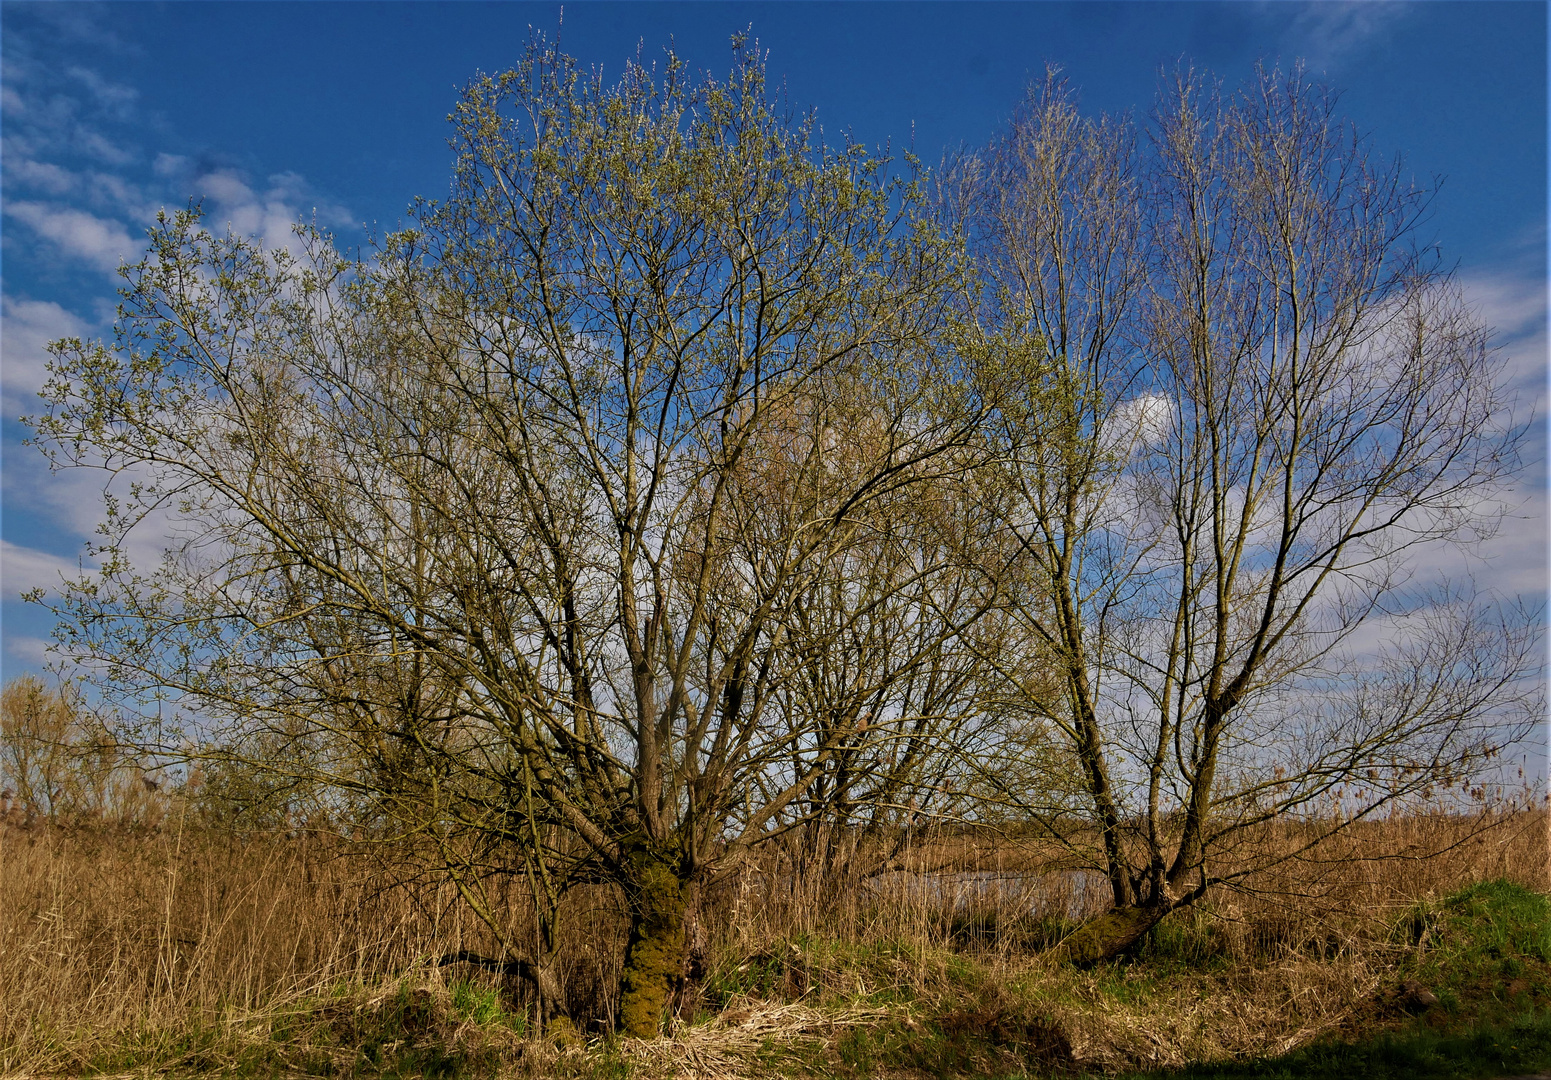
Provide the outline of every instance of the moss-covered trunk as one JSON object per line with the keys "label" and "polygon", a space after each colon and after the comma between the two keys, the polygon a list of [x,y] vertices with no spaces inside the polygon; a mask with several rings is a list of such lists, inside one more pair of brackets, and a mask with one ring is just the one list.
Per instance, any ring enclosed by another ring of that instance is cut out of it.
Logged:
{"label": "moss-covered trunk", "polygon": [[1161,905],[1128,905],[1115,908],[1083,924],[1061,944],[1062,951],[1074,964],[1085,966],[1118,956],[1133,945],[1168,913],[1168,908]]}
{"label": "moss-covered trunk", "polygon": [[685,918],[689,889],[676,870],[674,860],[652,853],[641,853],[632,859],[636,873],[631,886],[632,925],[621,983],[619,1022],[621,1033],[631,1037],[650,1038],[657,1036],[662,1018],[682,977],[685,957]]}

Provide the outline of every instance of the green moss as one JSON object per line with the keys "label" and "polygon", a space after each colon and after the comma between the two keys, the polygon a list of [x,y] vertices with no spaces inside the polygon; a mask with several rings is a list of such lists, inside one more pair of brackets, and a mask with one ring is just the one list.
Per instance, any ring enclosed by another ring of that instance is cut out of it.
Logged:
{"label": "green moss", "polygon": [[650,1038],[657,1034],[673,988],[681,977],[684,954],[684,919],[686,903],[684,886],[668,859],[644,851],[636,857],[637,878],[632,898],[634,908],[631,935],[621,981],[620,1030],[629,1037]]}
{"label": "green moss", "polygon": [[563,1049],[583,1045],[584,1041],[570,1018],[565,1016],[559,1016],[551,1019],[546,1027],[545,1036],[558,1047]]}
{"label": "green moss", "polygon": [[1061,949],[1071,961],[1080,966],[1088,966],[1116,956],[1130,948],[1158,922],[1161,915],[1152,909],[1140,907],[1126,907],[1113,909],[1085,923],[1062,943]]}

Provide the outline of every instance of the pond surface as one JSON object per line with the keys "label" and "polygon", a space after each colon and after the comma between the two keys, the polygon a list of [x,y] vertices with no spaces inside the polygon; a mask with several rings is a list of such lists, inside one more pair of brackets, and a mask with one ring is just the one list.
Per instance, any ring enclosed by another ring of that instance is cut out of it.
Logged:
{"label": "pond surface", "polygon": [[992,909],[1015,915],[1059,915],[1076,921],[1108,909],[1111,897],[1108,878],[1093,870],[1075,870],[1038,873],[984,870],[956,872],[891,871],[866,880],[862,886],[879,899],[904,896],[932,906],[946,906],[956,911]]}

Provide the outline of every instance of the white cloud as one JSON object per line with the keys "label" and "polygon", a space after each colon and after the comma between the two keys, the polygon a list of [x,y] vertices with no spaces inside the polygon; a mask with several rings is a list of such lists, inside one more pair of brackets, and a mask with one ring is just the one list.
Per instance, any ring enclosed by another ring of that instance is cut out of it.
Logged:
{"label": "white cloud", "polygon": [[90,155],[110,164],[123,165],[130,163],[134,158],[134,154],[118,146],[99,133],[83,126],[77,129],[75,135],[76,140],[83,150]]}
{"label": "white cloud", "polygon": [[127,110],[139,97],[138,91],[131,87],[110,82],[94,71],[78,66],[71,66],[66,73],[86,86],[101,105],[121,115],[127,114]]}
{"label": "white cloud", "polygon": [[52,529],[61,540],[84,541],[95,534],[104,514],[103,490],[110,478],[105,471],[94,468],[69,468],[53,471],[42,452],[35,448],[14,448],[7,454],[4,472],[4,491],[7,509],[25,512],[34,520]]}
{"label": "white cloud", "polygon": [[29,636],[9,636],[5,637],[5,647],[10,656],[33,668],[43,668],[49,660],[47,651],[51,643],[45,639]]}
{"label": "white cloud", "polygon": [[165,152],[157,153],[152,166],[156,175],[163,177],[171,177],[176,176],[186,171],[189,165],[189,158]]}
{"label": "white cloud", "polygon": [[1499,272],[1467,275],[1460,279],[1466,295],[1481,317],[1492,326],[1497,333],[1512,338],[1541,333],[1544,329],[1546,313],[1546,282],[1536,277]]}
{"label": "white cloud", "polygon": [[0,595],[6,600],[15,600],[24,592],[34,589],[53,590],[59,583],[62,576],[73,578],[81,576],[81,566],[76,562],[0,539]]}
{"label": "white cloud", "polygon": [[[52,529],[61,547],[91,539],[100,542],[99,527],[105,517],[105,493],[110,490],[122,502],[128,498],[130,485],[152,481],[149,469],[140,467],[113,472],[89,466],[51,470],[45,456],[35,448],[18,448],[8,453],[3,476],[6,510],[28,514],[32,521]],[[140,570],[151,570],[159,565],[166,550],[191,527],[180,519],[174,507],[159,507],[140,520],[119,545],[121,554]],[[68,566],[70,577],[80,577],[80,569],[70,560],[59,560],[51,567]],[[45,581],[33,581],[37,585],[54,585],[59,579],[51,570]],[[21,587],[11,589],[8,568],[6,588],[13,596]]]}
{"label": "white cloud", "polygon": [[[269,248],[295,248],[294,226],[305,218],[315,217],[323,225],[349,224],[349,212],[337,204],[310,202],[305,179],[295,172],[276,173],[268,178],[268,188],[260,193],[239,173],[231,169],[219,169],[200,175],[191,182],[194,195],[215,205],[206,212],[206,225],[217,232],[227,228],[237,235],[259,238]],[[175,168],[175,163],[169,162],[167,169]]]}
{"label": "white cloud", "polygon": [[1510,379],[1520,393],[1538,403],[1544,396],[1548,357],[1546,330],[1547,306],[1547,282],[1537,275],[1498,271],[1465,275],[1460,279],[1466,298],[1481,319],[1493,328],[1495,340],[1508,358]]}
{"label": "white cloud", "polygon": [[1120,404],[1115,409],[1110,422],[1117,426],[1119,437],[1128,440],[1134,439],[1137,446],[1155,446],[1166,437],[1173,428],[1176,411],[1173,403],[1167,396],[1160,394],[1147,394]]}
{"label": "white cloud", "polygon": [[[1285,34],[1311,69],[1318,71],[1338,64],[1383,34],[1408,14],[1408,5],[1394,0],[1351,0],[1344,2],[1318,1],[1289,6],[1296,12]],[[1281,4],[1270,4],[1271,10],[1287,11]]]}
{"label": "white cloud", "polygon": [[110,50],[116,54],[139,55],[142,50],[138,44],[121,38],[111,27],[110,20],[104,19],[94,4],[39,4],[29,10],[29,15],[47,25],[46,33],[58,41],[87,44]]}
{"label": "white cloud", "polygon": [[74,174],[51,163],[16,158],[8,155],[5,163],[7,178],[30,188],[41,190],[53,195],[65,194],[75,188],[77,180]]}
{"label": "white cloud", "polygon": [[270,196],[295,200],[305,200],[308,196],[308,187],[304,178],[299,174],[293,171],[285,171],[280,173],[272,174],[268,179]]}
{"label": "white cloud", "polygon": [[[300,174],[284,171],[247,173],[225,166],[201,175],[197,160],[157,148],[167,129],[143,116],[136,90],[103,77],[114,69],[105,62],[98,70],[34,59],[23,45],[9,50],[0,78],[5,124],[2,153],[7,199],[0,205],[9,253],[30,263],[69,260],[109,273],[144,250],[138,225],[147,224],[160,206],[182,206],[190,196],[205,198],[210,229],[228,227],[275,247],[295,244],[291,226],[305,216],[348,223],[348,215],[336,205],[321,205]],[[110,288],[57,294],[43,281],[36,297],[0,295],[0,415],[8,421],[1,488],[13,528],[26,527],[0,548],[0,590],[9,598],[34,587],[57,591],[60,575],[79,577],[77,560],[48,553],[82,551],[104,517],[104,489],[126,498],[129,485],[149,478],[144,468],[112,473],[95,467],[51,470],[44,453],[17,444],[15,417],[40,412],[44,404],[35,396],[47,378],[47,343],[63,337],[102,337],[114,318]],[[142,569],[156,568],[169,545],[175,546],[194,526],[178,519],[174,508],[160,508],[123,537],[123,556]],[[3,642],[7,661],[41,667],[45,632],[21,619]],[[63,19],[52,36],[63,39],[91,31],[91,21],[66,12],[43,12],[38,17]]]}
{"label": "white cloud", "polygon": [[86,179],[91,196],[100,204],[123,210],[138,219],[149,220],[154,214],[154,210],[147,210],[143,196],[136,186],[113,174],[93,171]]}
{"label": "white cloud", "polygon": [[0,298],[0,379],[0,399],[8,419],[37,410],[39,403],[36,396],[46,379],[47,343],[61,338],[86,336],[91,329],[85,321],[53,302],[17,299],[6,296]]}
{"label": "white cloud", "polygon": [[216,170],[200,176],[197,181],[200,194],[212,199],[224,207],[241,207],[254,201],[254,192],[233,170]]}
{"label": "white cloud", "polygon": [[53,242],[66,253],[77,257],[100,269],[112,272],[124,261],[135,257],[139,248],[121,222],[103,219],[79,210],[59,207],[37,202],[17,202],[6,205],[5,213],[25,223],[41,236]]}

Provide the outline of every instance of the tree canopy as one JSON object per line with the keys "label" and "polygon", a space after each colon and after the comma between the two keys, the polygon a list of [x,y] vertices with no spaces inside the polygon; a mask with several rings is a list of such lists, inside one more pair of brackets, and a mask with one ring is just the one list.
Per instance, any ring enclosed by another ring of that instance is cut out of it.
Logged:
{"label": "tree canopy", "polygon": [[[771,837],[825,827],[827,859],[938,812],[963,821],[1012,813],[1070,846],[1111,880],[1117,912],[1071,946],[1079,959],[1121,949],[1166,912],[1223,882],[1213,863],[1277,814],[1306,812],[1341,791],[1359,815],[1408,797],[1520,736],[1513,708],[1534,693],[1533,627],[1464,603],[1427,605],[1377,659],[1353,649],[1357,629],[1396,616],[1408,552],[1490,527],[1477,495],[1515,469],[1517,440],[1488,338],[1438,263],[1410,246],[1424,197],[1339,123],[1330,97],[1297,77],[1267,74],[1230,100],[1190,76],[1166,87],[1146,139],[1124,121],[1085,119],[1053,77],[996,143],[935,175],[899,174],[857,145],[824,146],[812,122],[773,103],[759,56],[743,44],[726,80],[635,64],[613,85],[540,43],[511,71],[474,80],[457,104],[451,193],[362,257],[301,226],[295,251],[208,231],[197,207],[159,218],[146,259],[129,269],[114,342],[59,341],[38,436],[57,464],[107,467],[133,478],[108,504],[99,572],[65,591],[59,644],[110,702],[160,725],[140,741],[264,778],[255,790],[415,857],[453,883],[529,976],[549,1017],[570,1009],[549,970],[559,898],[577,883],[610,883],[631,919],[617,1021],[627,1034],[650,1035],[696,956],[700,893]],[[124,554],[130,530],[156,514],[179,526],[162,564],[144,568]],[[531,887],[531,934],[498,911],[492,884],[516,876]]]}

